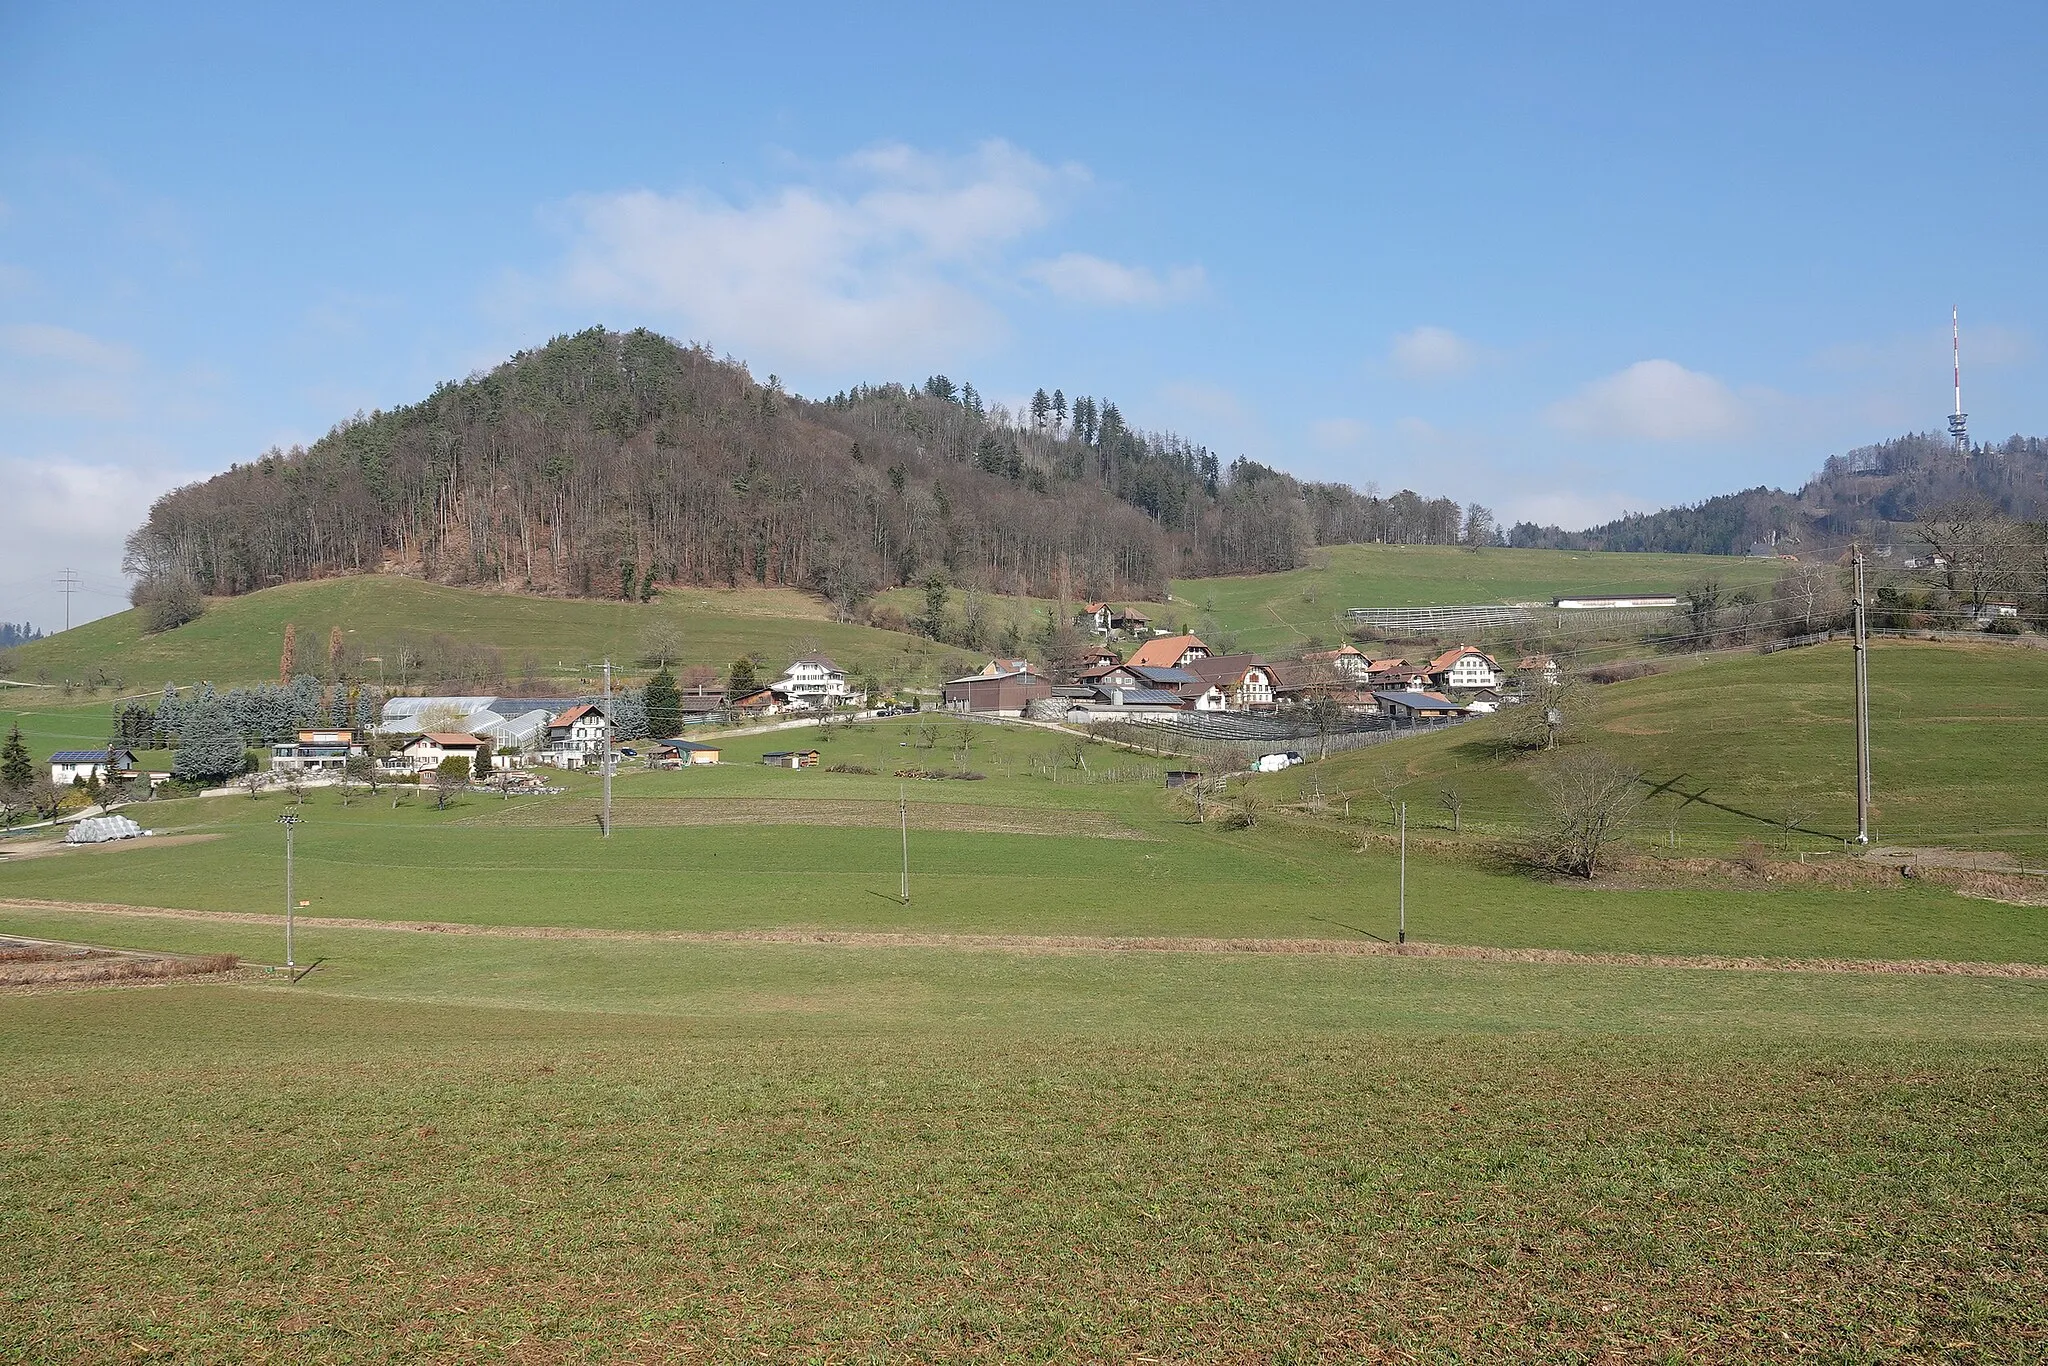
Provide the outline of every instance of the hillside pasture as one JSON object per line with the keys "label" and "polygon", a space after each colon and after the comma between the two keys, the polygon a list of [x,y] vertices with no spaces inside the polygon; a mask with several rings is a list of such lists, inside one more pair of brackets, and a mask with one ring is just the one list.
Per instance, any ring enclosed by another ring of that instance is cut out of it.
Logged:
{"label": "hillside pasture", "polygon": [[1306,568],[1278,574],[1175,580],[1165,615],[1192,623],[1198,632],[1210,620],[1221,626],[1233,648],[1280,652],[1313,638],[1332,645],[1343,638],[1343,612],[1350,608],[1548,602],[1561,595],[1629,592],[1676,593],[1699,578],[1714,577],[1730,590],[1747,587],[1767,592],[1779,569],[1777,561],[1737,557],[1438,546],[1344,545],[1316,548]]}
{"label": "hillside pasture", "polygon": [[[468,691],[492,691],[515,683],[575,691],[598,686],[597,663],[608,656],[631,677],[647,671],[635,664],[650,627],[666,625],[682,644],[681,663],[713,666],[721,678],[738,655],[752,653],[772,676],[799,653],[823,650],[845,667],[869,666],[886,679],[935,673],[929,645],[910,636],[832,621],[822,601],[785,589],[664,589],[648,604],[465,590],[394,575],[364,575],[281,585],[233,598],[209,599],[207,615],[172,631],[148,635],[140,613],[130,609],[16,649],[15,669],[27,681],[87,680],[97,672],[120,677],[132,691],[206,679],[222,686],[276,679],[285,625],[297,626],[297,671],[323,674],[330,629],[340,626],[351,667],[368,680],[389,679],[398,675],[397,652],[405,647],[428,655],[430,669],[454,649],[496,651],[500,676],[448,680]],[[41,699],[7,698],[12,705],[41,705]]]}
{"label": "hillside pasture", "polygon": [[[1663,794],[1646,807],[1634,837],[1644,844],[1724,852],[1752,840],[1784,853],[1838,851],[1855,832],[1853,652],[1845,642],[1764,655],[1729,655],[1663,674],[1587,689],[1587,712],[1568,732],[1569,743],[1608,750],[1703,803]],[[2048,651],[2008,646],[1878,640],[1870,654],[1874,841],[1882,845],[1939,845],[2010,852],[2035,869],[2048,864]],[[1409,803],[1410,828],[1450,826],[1439,794],[1453,788],[1466,800],[1461,823],[1478,838],[1525,830],[1539,802],[1533,781],[1544,758],[1503,747],[1518,718],[1510,711],[1435,733],[1336,756],[1324,763],[1258,781],[1262,789],[1283,798],[1314,790],[1326,800],[1351,800],[1384,821],[1386,790]]]}

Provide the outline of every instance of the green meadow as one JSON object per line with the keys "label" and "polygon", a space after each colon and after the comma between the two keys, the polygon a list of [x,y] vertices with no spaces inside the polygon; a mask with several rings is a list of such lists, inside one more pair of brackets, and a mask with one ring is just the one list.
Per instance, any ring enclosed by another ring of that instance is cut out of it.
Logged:
{"label": "green meadow", "polygon": [[[847,667],[869,666],[884,676],[927,674],[926,643],[902,634],[835,622],[820,600],[790,589],[666,589],[648,603],[549,598],[461,589],[393,575],[365,575],[282,585],[235,598],[210,599],[205,616],[167,633],[146,634],[141,614],[131,609],[15,649],[15,677],[31,682],[84,681],[96,670],[122,678],[133,690],[206,679],[223,686],[276,679],[285,625],[296,625],[298,668],[316,673],[324,670],[330,630],[339,626],[352,656],[384,656],[386,677],[396,672],[397,650],[406,645],[432,653],[452,646],[493,648],[510,679],[530,678],[547,686],[596,685],[596,664],[607,656],[630,671],[649,629],[662,624],[680,641],[683,663],[712,665],[722,674],[736,657],[750,652],[775,671],[800,652],[823,650]],[[360,666],[367,677],[379,677],[375,661]]]}
{"label": "green meadow", "polygon": [[[1256,824],[1201,823],[1162,779],[1169,760],[1038,728],[921,718],[727,737],[718,768],[620,774],[606,840],[595,778],[562,774],[557,796],[460,796],[444,811],[418,790],[166,800],[134,807],[151,839],[55,852],[35,833],[0,841],[0,934],[174,953],[238,953],[250,966],[234,981],[0,993],[0,1360],[699,1361],[2034,1360],[2048,1342],[2048,911],[1901,878],[1840,886],[1663,860],[1763,843],[1783,873],[1803,854],[1840,859],[1847,786],[1847,652],[1824,648],[1726,659],[1595,690],[1568,743],[1606,746],[1731,808],[1691,807],[1674,852],[1658,797],[1627,840],[1642,874],[1571,886],[1509,873],[1485,852],[1533,818],[1535,760],[1502,754],[1487,720],[1231,785],[1223,809],[1255,796]],[[1871,654],[1881,837],[2039,855],[2048,669],[2038,651],[1882,642]],[[1411,803],[1405,894],[1410,942],[1501,950],[1492,960],[1391,954],[1404,880],[1384,795]],[[18,712],[39,748],[87,738],[106,701],[56,700]],[[285,810],[296,826],[297,983],[281,974]],[[1375,953],[1253,951],[1248,941],[1344,941]],[[765,768],[765,750],[813,747],[818,769]],[[1466,790],[1463,834],[1432,803],[1447,785]],[[1813,960],[1877,960],[1908,971],[1817,970]],[[911,898],[900,901],[901,822],[908,825]],[[1607,957],[1514,962],[1530,949]]]}
{"label": "green meadow", "polygon": [[1330,644],[1342,639],[1342,613],[1347,609],[1461,604],[1544,603],[1563,595],[1634,592],[1674,594],[1701,577],[1717,577],[1728,590],[1746,587],[1767,591],[1780,567],[1775,561],[1737,557],[1428,546],[1346,545],[1316,548],[1309,567],[1277,574],[1174,580],[1165,615],[1197,625],[1210,618],[1234,635],[1236,648],[1279,652],[1314,637]]}
{"label": "green meadow", "polygon": [[[1567,729],[1574,742],[1606,749],[1637,765],[1654,781],[1677,780],[1672,791],[1647,805],[1636,838],[1643,845],[1726,852],[1751,839],[1785,853],[1838,851],[1855,832],[1853,652],[1846,642],[1763,655],[1730,655],[1651,677],[1588,689],[1585,716]],[[2007,851],[2035,869],[2048,865],[2048,652],[2021,647],[1879,640],[1870,649],[1874,843]],[[1466,799],[1461,823],[1479,839],[1511,834],[1524,826],[1538,797],[1533,780],[1543,758],[1502,748],[1515,716],[1506,713],[1378,749],[1356,751],[1258,782],[1261,789],[1286,798],[1313,786],[1384,814],[1383,790],[1408,803],[1411,828],[1451,825],[1440,794],[1452,788]],[[1705,798],[1687,805],[1677,792]]]}

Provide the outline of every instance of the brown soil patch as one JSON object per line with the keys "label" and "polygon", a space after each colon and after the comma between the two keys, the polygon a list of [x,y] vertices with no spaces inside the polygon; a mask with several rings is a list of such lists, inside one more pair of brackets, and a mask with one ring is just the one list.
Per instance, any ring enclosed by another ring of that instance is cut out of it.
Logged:
{"label": "brown soil patch", "polygon": [[[1820,973],[1965,976],[2048,981],[2048,964],[1971,962],[1936,960],[1781,959],[1763,957],[1615,953],[1411,942],[1403,945],[1363,940],[869,932],[802,929],[747,931],[623,931],[318,917],[323,927],[534,940],[580,940],[688,944],[745,944],[861,948],[895,948],[1034,953],[1152,953],[1417,958],[1525,964]],[[258,913],[198,911],[4,897],[0,908],[282,926],[282,916]]]}
{"label": "brown soil patch", "polygon": [[[619,827],[643,828],[745,825],[785,825],[896,828],[900,811],[895,801],[791,798],[670,798],[614,797],[612,822]],[[935,803],[912,804],[910,822],[912,830],[1152,840],[1156,837],[1123,825],[1103,814],[1065,810]],[[524,801],[456,821],[460,825],[533,828],[597,824],[602,803],[596,798],[577,797],[546,801]]]}
{"label": "brown soil patch", "polygon": [[236,955],[164,955],[57,942],[8,939],[0,940],[0,991],[154,982],[199,977],[219,977],[238,972],[241,965]]}

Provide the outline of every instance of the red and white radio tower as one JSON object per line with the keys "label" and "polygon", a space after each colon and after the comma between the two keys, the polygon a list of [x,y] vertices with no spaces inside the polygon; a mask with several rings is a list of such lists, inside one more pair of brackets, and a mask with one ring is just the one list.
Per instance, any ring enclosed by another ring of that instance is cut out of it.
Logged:
{"label": "red and white radio tower", "polygon": [[1967,430],[1967,416],[1962,407],[1960,390],[1959,312],[1952,305],[1952,343],[1954,362],[1954,410],[1949,419],[1949,431],[1956,450],[1967,453],[1969,449],[1969,440]]}

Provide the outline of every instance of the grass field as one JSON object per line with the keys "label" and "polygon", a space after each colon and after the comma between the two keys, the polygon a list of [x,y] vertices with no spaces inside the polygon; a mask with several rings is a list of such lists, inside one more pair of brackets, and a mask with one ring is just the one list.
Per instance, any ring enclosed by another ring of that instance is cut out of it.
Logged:
{"label": "grass field", "polygon": [[[2039,984],[1465,964],[525,942],[330,930],[327,964],[297,987],[155,989],[0,999],[4,1265],[0,1351],[19,1359],[683,1360],[1131,1360],[2026,1358],[2048,1330],[2040,1089],[2048,1079],[2048,1024]],[[256,929],[143,921],[129,938],[267,950]]]}
{"label": "grass field", "polygon": [[[1737,811],[1695,804],[1679,815],[1679,836],[1687,846],[1723,851],[1748,838],[1792,849],[1822,850],[1854,834],[1853,654],[1845,643],[1764,655],[1734,655],[1670,673],[1590,690],[1590,711],[1577,732],[1584,742],[1623,755],[1659,781],[1682,777],[1681,787]],[[2036,868],[2048,865],[2048,652],[2023,648],[1882,640],[1872,644],[1870,669],[1875,841],[1909,845],[1937,844],[2014,852]],[[1289,794],[1309,783],[1379,805],[1373,780],[1393,768],[1413,825],[1450,822],[1436,802],[1446,786],[1465,794],[1464,825],[1485,836],[1520,827],[1536,797],[1530,779],[1541,765],[1538,756],[1501,757],[1497,741],[1512,719],[1503,715],[1378,750],[1368,749],[1262,781],[1270,790]],[[1646,810],[1644,838],[1666,838],[1679,800],[1661,797]],[[1790,816],[1804,834],[1780,830]]]}
{"label": "grass field", "polygon": [[919,677],[935,671],[925,643],[901,634],[833,622],[818,599],[789,589],[665,589],[649,604],[549,598],[465,590],[384,574],[283,585],[232,599],[212,599],[205,617],[170,632],[147,636],[132,609],[16,649],[16,674],[29,681],[85,680],[96,669],[118,676],[137,689],[207,679],[223,685],[276,679],[285,624],[296,624],[301,668],[322,670],[330,628],[340,625],[356,654],[395,657],[402,643],[433,651],[435,636],[460,645],[494,647],[513,680],[528,674],[546,686],[595,686],[594,664],[608,655],[629,671],[650,625],[666,621],[680,634],[684,662],[726,668],[742,653],[754,652],[774,674],[799,652],[823,650],[848,669],[866,664],[885,677]]}
{"label": "grass field", "polygon": [[1733,557],[1422,546],[1352,545],[1317,548],[1310,567],[1280,574],[1175,580],[1166,614],[1196,624],[1212,618],[1233,635],[1235,648],[1280,651],[1313,637],[1332,644],[1342,638],[1341,614],[1348,608],[1539,602],[1574,593],[1675,592],[1702,576],[1716,576],[1729,588],[1769,586],[1780,568],[1774,561]]}
{"label": "grass field", "polygon": [[[1397,759],[1418,803],[1445,774],[1478,776],[1482,723],[1259,780],[1271,816],[1247,831],[1193,823],[1160,783],[1163,759],[1070,742],[1042,729],[895,722],[729,738],[723,767],[620,777],[613,839],[599,839],[591,777],[545,799],[307,796],[297,831],[298,957],[309,977],[0,995],[0,1360],[714,1361],[1089,1360],[2032,1360],[2048,1347],[2048,913],[1903,880],[1846,888],[1700,875],[1668,886],[1543,884],[1417,848],[1406,868],[1410,941],[1610,956],[1562,963],[1250,949],[1244,941],[1391,939],[1399,864],[1366,807],[1371,765]],[[0,860],[0,934],[279,962],[283,796],[149,803],[153,841]],[[2032,848],[2047,677],[2035,652],[1884,644],[1873,653],[1880,793],[1914,838]],[[1778,792],[1833,752],[1847,658],[1813,650],[1717,662],[1598,691],[1592,733],[1695,771],[1716,790]],[[1466,817],[1513,824],[1528,777],[1516,760]],[[1953,973],[1813,970],[1816,958],[2002,963]],[[760,752],[814,742],[843,773],[766,769]],[[1780,959],[1773,971],[1629,960],[1642,954]],[[899,903],[898,793],[909,803],[913,899]],[[1317,772],[1331,814],[1280,809]],[[1700,825],[1688,842],[1733,844],[1742,828]],[[59,706],[34,713],[50,732],[86,719]],[[895,779],[905,769],[979,772],[981,779]]]}

